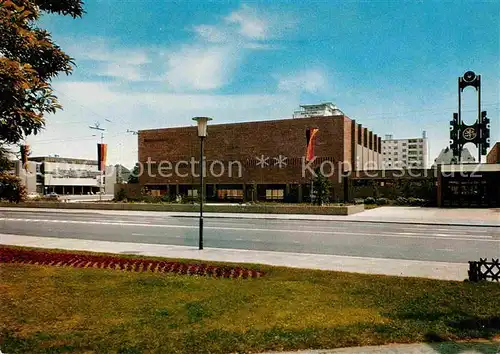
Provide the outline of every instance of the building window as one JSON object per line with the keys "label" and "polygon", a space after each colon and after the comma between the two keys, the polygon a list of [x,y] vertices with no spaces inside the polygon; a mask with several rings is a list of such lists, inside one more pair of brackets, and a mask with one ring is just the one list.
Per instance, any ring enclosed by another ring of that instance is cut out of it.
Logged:
{"label": "building window", "polygon": [[404,141],[402,144],[402,146],[406,146],[407,145]]}
{"label": "building window", "polygon": [[217,191],[217,195],[218,199],[243,199],[243,190],[239,189],[220,189],[218,190]]}
{"label": "building window", "polygon": [[187,195],[188,197],[192,197],[194,198],[198,196],[198,190],[194,189],[190,189],[188,190],[187,191]]}
{"label": "building window", "polygon": [[284,190],[282,189],[266,189],[266,199],[269,200],[283,200],[284,198]]}

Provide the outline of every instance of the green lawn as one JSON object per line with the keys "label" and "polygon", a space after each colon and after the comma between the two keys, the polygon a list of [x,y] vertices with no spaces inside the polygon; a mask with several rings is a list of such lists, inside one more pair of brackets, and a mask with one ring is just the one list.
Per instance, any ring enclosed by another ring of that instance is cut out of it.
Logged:
{"label": "green lawn", "polygon": [[219,353],[322,348],[433,340],[454,340],[474,338],[491,338],[500,335],[500,284],[456,282],[366,275],[257,266],[266,272],[264,277],[256,279],[222,279],[154,273],[140,273],[95,269],[82,269],[29,265],[0,264],[0,351],[7,353]]}

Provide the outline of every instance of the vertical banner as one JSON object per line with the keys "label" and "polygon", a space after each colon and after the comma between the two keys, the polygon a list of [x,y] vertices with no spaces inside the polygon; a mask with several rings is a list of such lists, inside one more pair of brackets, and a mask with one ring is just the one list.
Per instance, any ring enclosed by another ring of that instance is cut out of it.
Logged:
{"label": "vertical banner", "polygon": [[306,129],[306,139],[307,143],[306,154],[305,159],[306,157],[306,161],[310,161],[314,159],[314,152],[315,142],[319,129],[317,128]]}
{"label": "vertical banner", "polygon": [[97,146],[98,166],[98,171],[105,171],[107,154],[107,144],[98,143]]}
{"label": "vertical banner", "polygon": [[21,159],[23,167],[26,171],[28,168],[28,157],[30,153],[30,146],[28,145],[21,145],[20,148]]}

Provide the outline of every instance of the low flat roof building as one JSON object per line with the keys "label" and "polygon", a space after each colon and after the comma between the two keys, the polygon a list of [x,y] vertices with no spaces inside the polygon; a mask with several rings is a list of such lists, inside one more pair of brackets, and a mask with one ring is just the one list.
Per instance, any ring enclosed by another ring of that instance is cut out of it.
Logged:
{"label": "low flat roof building", "polygon": [[[25,185],[28,193],[33,193],[46,194],[54,192],[60,195],[85,195],[98,193],[101,187],[101,172],[98,171],[98,165],[96,160],[92,160],[46,156],[39,157],[30,157],[25,170],[20,161],[16,166],[16,173]],[[102,187],[105,192],[113,186],[116,181],[116,175],[110,171],[114,166],[108,166],[103,174],[103,182]],[[113,189],[108,192],[113,194]]]}

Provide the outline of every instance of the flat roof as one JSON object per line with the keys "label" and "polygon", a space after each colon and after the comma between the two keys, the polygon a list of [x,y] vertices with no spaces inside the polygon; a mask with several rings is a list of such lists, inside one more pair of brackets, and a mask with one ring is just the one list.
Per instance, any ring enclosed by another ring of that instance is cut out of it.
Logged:
{"label": "flat roof", "polygon": [[466,164],[461,164],[439,165],[442,172],[500,172],[500,163],[481,163],[483,164],[475,163],[468,163]]}
{"label": "flat roof", "polygon": [[418,139],[424,140],[428,139],[427,137],[423,138],[425,137],[414,137],[410,138],[406,138],[390,139],[384,139],[383,137],[382,142],[393,141],[410,140],[420,140]]}
{"label": "flat roof", "polygon": [[30,157],[29,156],[28,161],[41,162],[52,162],[56,163],[59,162],[63,163],[84,164],[97,164],[97,160],[85,159],[74,158],[60,157],[42,156],[38,156],[40,157]]}
{"label": "flat roof", "polygon": [[[333,119],[346,118],[350,120],[354,120],[343,114],[340,115],[322,116],[296,117],[298,118],[289,117],[291,118],[286,118],[270,120],[262,120],[239,122],[226,123],[214,124],[210,124],[207,126],[214,126],[235,125],[250,124],[271,123],[280,122],[301,120],[314,119]],[[191,125],[161,128],[146,129],[142,130],[138,130],[139,133],[171,129],[179,129],[196,128],[196,123],[192,123]]]}

